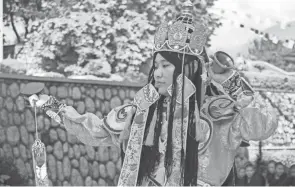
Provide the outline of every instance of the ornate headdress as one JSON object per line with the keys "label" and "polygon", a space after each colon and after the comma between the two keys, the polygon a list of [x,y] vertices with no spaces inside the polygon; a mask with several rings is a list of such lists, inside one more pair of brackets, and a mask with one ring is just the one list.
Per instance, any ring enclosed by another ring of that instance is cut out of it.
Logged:
{"label": "ornate headdress", "polygon": [[154,42],[154,53],[162,51],[166,51],[182,53],[186,54],[200,57],[200,55],[203,51],[205,46],[208,34],[208,31],[204,24],[201,23],[201,20],[196,20],[192,13],[193,9],[193,5],[190,0],[186,0],[183,4],[181,14],[174,21],[170,22],[165,22],[160,25],[155,35]]}

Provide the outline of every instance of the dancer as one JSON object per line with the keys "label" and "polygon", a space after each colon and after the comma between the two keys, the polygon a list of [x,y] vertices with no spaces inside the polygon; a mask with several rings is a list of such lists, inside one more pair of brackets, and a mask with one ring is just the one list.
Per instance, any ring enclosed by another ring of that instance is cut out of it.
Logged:
{"label": "dancer", "polygon": [[[268,138],[275,130],[277,126],[275,118],[269,107],[257,102],[255,94],[251,87],[233,67],[233,60],[226,53],[220,52],[215,53],[214,58],[209,60],[206,53],[205,46],[207,36],[206,27],[195,20],[191,13],[193,5],[187,1],[183,5],[182,13],[174,21],[161,24],[156,33],[154,43],[153,61],[148,80],[148,84],[138,91],[132,103],[115,108],[102,120],[93,113],[79,114],[73,107],[62,104],[55,97],[44,95],[31,95],[30,102],[36,101],[37,106],[43,109],[54,119],[64,125],[68,132],[77,136],[83,143],[93,146],[108,146],[113,145],[122,146],[125,154],[122,168],[118,183],[119,186],[133,186],[138,185],[169,186],[210,185],[220,185],[224,182],[232,167],[237,150],[243,141],[254,140],[258,141]],[[57,111],[57,115],[52,111]]]}

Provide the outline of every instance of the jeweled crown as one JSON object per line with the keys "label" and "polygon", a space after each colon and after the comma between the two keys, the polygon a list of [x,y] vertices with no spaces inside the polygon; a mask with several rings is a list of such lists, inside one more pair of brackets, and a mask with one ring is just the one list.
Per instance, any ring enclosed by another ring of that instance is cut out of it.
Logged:
{"label": "jeweled crown", "polygon": [[188,0],[183,3],[181,13],[174,21],[170,22],[165,22],[160,25],[157,30],[155,35],[154,42],[154,52],[165,51],[169,51],[173,52],[184,53],[190,55],[199,56],[202,52],[207,40],[208,31],[204,24],[202,24],[200,20],[196,21],[192,13],[193,9],[193,5],[190,0]]}

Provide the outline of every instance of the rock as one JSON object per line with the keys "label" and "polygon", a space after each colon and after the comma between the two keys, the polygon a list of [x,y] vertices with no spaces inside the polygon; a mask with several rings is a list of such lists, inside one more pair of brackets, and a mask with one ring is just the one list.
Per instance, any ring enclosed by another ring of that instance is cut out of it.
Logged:
{"label": "rock", "polygon": [[28,109],[26,109],[25,112],[25,121],[26,121],[25,123],[28,131],[31,132],[35,132],[35,125],[34,118],[32,112]]}
{"label": "rock", "polygon": [[5,106],[7,110],[11,112],[13,109],[14,103],[11,97],[9,97],[5,99]]}
{"label": "rock", "polygon": [[57,94],[58,98],[63,99],[63,98],[67,98],[68,94],[68,91],[66,87],[62,86],[61,86],[57,88]]}
{"label": "rock", "polygon": [[80,114],[84,114],[85,110],[85,106],[84,102],[80,101],[77,103],[77,112]]}
{"label": "rock", "polygon": [[21,125],[21,118],[20,114],[16,113],[13,114],[14,124],[17,125]]}
{"label": "rock", "polygon": [[30,134],[29,137],[29,146],[31,147],[34,143],[34,138],[32,134]]}
{"label": "rock", "polygon": [[0,113],[1,117],[1,125],[4,126],[8,126],[9,125],[8,118],[8,114],[6,109],[2,109]]}
{"label": "rock", "polygon": [[54,158],[53,155],[48,155],[48,165],[49,177],[52,181],[56,181],[56,173],[57,175],[56,168],[56,163]]}
{"label": "rock", "polygon": [[100,102],[102,102],[98,99],[95,100],[95,105],[97,110],[100,110]]}
{"label": "rock", "polygon": [[18,158],[16,161],[15,165],[18,170],[18,173],[24,178],[28,177],[27,176],[27,173],[24,161],[22,159]]}
{"label": "rock", "polygon": [[112,161],[116,162],[118,159],[120,155],[120,149],[115,146],[110,146],[109,151],[109,153],[111,161]]}
{"label": "rock", "polygon": [[58,127],[59,125],[55,120],[51,119],[51,126],[54,127]]}
{"label": "rock", "polygon": [[72,99],[67,98],[66,103],[68,106],[73,106],[74,102]]}
{"label": "rock", "polygon": [[86,150],[84,145],[81,145],[79,146],[81,154],[82,155],[84,156],[86,154]]}
{"label": "rock", "polygon": [[56,142],[54,146],[54,154],[57,159],[61,160],[63,157],[63,148],[61,142]]}
{"label": "rock", "polygon": [[19,147],[21,158],[22,156],[23,160],[27,160],[27,152],[26,148],[22,143]]}
{"label": "rock", "polygon": [[95,151],[93,147],[91,146],[84,146],[86,147],[86,151],[88,156],[91,161],[94,160],[95,156]]}
{"label": "rock", "polygon": [[72,97],[74,100],[78,100],[81,99],[81,93],[79,88],[78,87],[74,87],[72,93]]}
{"label": "rock", "polygon": [[43,115],[39,115],[37,118],[38,127],[38,131],[42,131],[44,128],[44,119]]}
{"label": "rock", "polygon": [[111,108],[110,107],[110,103],[107,101],[104,102],[105,108],[105,112],[108,113],[110,112]]}
{"label": "rock", "polygon": [[55,96],[57,92],[57,90],[56,86],[51,86],[49,90],[50,94],[50,95]]}
{"label": "rock", "polygon": [[32,164],[31,164],[27,162],[25,164],[27,172],[28,172],[28,176],[30,177],[34,177],[33,176]]}
{"label": "rock", "polygon": [[65,178],[69,178],[71,174],[71,163],[68,157],[64,157],[63,160],[63,170],[64,176]]}
{"label": "rock", "polygon": [[59,139],[63,142],[67,141],[66,140],[66,134],[64,130],[59,128],[60,129],[57,129]]}
{"label": "rock", "polygon": [[90,176],[87,176],[85,182],[85,186],[91,186],[92,184],[92,180]]}
{"label": "rock", "polygon": [[129,99],[125,99],[123,102],[123,104],[130,104],[131,102],[131,100]]}
{"label": "rock", "polygon": [[134,90],[131,90],[129,94],[131,94],[128,96],[132,99],[135,97],[136,93]]}
{"label": "rock", "polygon": [[48,131],[50,127],[50,120],[46,117],[44,120],[45,127],[45,131]]}
{"label": "rock", "polygon": [[106,100],[110,100],[112,96],[111,90],[108,88],[106,88],[105,91],[105,96]]}
{"label": "rock", "polygon": [[83,86],[81,87],[80,88],[82,93],[85,93],[85,89],[86,90],[84,86]]}
{"label": "rock", "polygon": [[116,175],[113,181],[114,182],[114,186],[117,186],[118,185],[119,175]]}
{"label": "rock", "polygon": [[50,140],[51,143],[53,143],[57,141],[58,140],[58,136],[57,132],[53,129],[52,128],[49,132]]}
{"label": "rock", "polygon": [[71,185],[76,186],[82,186],[84,185],[83,180],[83,179],[80,174],[76,169],[74,169],[72,170],[71,179]]}
{"label": "rock", "polygon": [[108,147],[104,146],[100,146],[98,150],[98,156],[97,160],[101,162],[105,162],[109,160],[109,154]]}
{"label": "rock", "polygon": [[75,168],[79,168],[79,164],[78,160],[74,159],[71,161],[71,165]]}
{"label": "rock", "polygon": [[64,180],[63,169],[62,162],[58,161],[57,161],[57,176],[60,181],[63,181]]}
{"label": "rock", "polygon": [[49,95],[49,91],[46,85],[43,90],[44,94]]}
{"label": "rock", "polygon": [[102,178],[106,178],[107,177],[107,173],[105,165],[101,164],[100,163],[99,168],[100,175]]}
{"label": "rock", "polygon": [[11,146],[8,144],[4,144],[2,148],[4,152],[6,157],[11,157],[9,158],[13,157],[13,154]]}
{"label": "rock", "polygon": [[4,101],[2,97],[0,97],[0,108],[3,108],[3,105]]}
{"label": "rock", "polygon": [[116,167],[114,163],[110,161],[109,162],[108,161],[106,165],[107,175],[113,180],[116,174]]}
{"label": "rock", "polygon": [[122,105],[120,98],[117,96],[116,96],[112,98],[110,104],[111,109],[112,109],[118,106]]}
{"label": "rock", "polygon": [[104,179],[100,178],[98,181],[98,186],[106,186],[107,185]]}
{"label": "rock", "polygon": [[98,179],[99,175],[99,166],[98,162],[94,161],[94,162],[91,167],[91,170],[92,176],[94,179]]}
{"label": "rock", "polygon": [[98,183],[97,182],[93,180],[92,182],[92,186],[98,186]]}
{"label": "rock", "polygon": [[64,181],[63,184],[63,186],[71,186],[71,185],[68,181]]}
{"label": "rock", "polygon": [[2,87],[1,92],[2,90],[1,96],[6,97],[7,89],[6,90],[7,87],[5,83],[1,83],[2,85],[1,89]]}
{"label": "rock", "polygon": [[70,147],[69,150],[68,155],[70,159],[74,157],[74,153],[73,148]]}
{"label": "rock", "polygon": [[13,83],[9,86],[9,90],[11,94],[12,98],[16,98],[19,94],[20,92],[19,87],[17,83]]}
{"label": "rock", "polygon": [[5,153],[4,153],[3,149],[0,148],[0,159],[4,157]]}
{"label": "rock", "polygon": [[120,89],[119,92],[119,96],[123,101],[125,99],[126,95],[125,96],[125,91],[122,89]]}
{"label": "rock", "polygon": [[91,98],[95,98],[96,93],[94,89],[92,87],[90,90],[90,96]]}
{"label": "rock", "polygon": [[80,149],[78,145],[74,145],[73,150],[74,148],[74,154],[76,159],[79,159],[81,155]]}
{"label": "rock", "polygon": [[64,153],[67,153],[69,149],[69,147],[68,143],[64,143],[63,145],[63,149]]}
{"label": "rock", "polygon": [[20,154],[19,151],[19,150],[16,146],[15,148],[14,146],[13,151],[14,158],[18,158]]}
{"label": "rock", "polygon": [[115,96],[119,93],[118,92],[117,88],[114,87],[110,90],[112,91],[112,95]]}
{"label": "rock", "polygon": [[20,135],[17,127],[16,126],[12,126],[8,128],[7,131],[7,138],[8,142],[12,145],[16,145],[19,141],[20,139]]}
{"label": "rock", "polygon": [[17,100],[16,98],[16,103],[17,109],[19,112],[23,112],[23,111],[25,107],[25,100],[20,96],[18,96]]}
{"label": "rock", "polygon": [[21,141],[26,145],[28,145],[29,141],[29,135],[26,128],[23,126],[20,127],[20,132],[21,136],[19,137],[21,137]]}
{"label": "rock", "polygon": [[119,161],[116,162],[116,168],[118,172],[120,172],[122,167],[122,162],[121,158],[117,160]]}
{"label": "rock", "polygon": [[98,111],[94,114],[97,116],[101,119],[103,118],[103,116],[101,112],[99,111]]}
{"label": "rock", "polygon": [[13,116],[11,111],[8,115],[9,122],[9,126],[10,126],[14,125],[13,120],[14,122]]}
{"label": "rock", "polygon": [[102,100],[104,100],[104,93],[103,89],[99,88],[100,89],[97,89],[96,93],[96,97]]}
{"label": "rock", "polygon": [[47,153],[52,153],[53,151],[53,147],[49,145],[47,147]]}
{"label": "rock", "polygon": [[0,145],[5,142],[6,138],[6,134],[4,128],[3,129],[0,125]]}
{"label": "rock", "polygon": [[93,112],[91,113],[95,112],[95,105],[93,100],[89,97],[88,96],[85,100],[85,103],[87,112]]}
{"label": "rock", "polygon": [[82,176],[85,177],[87,176],[89,171],[88,162],[84,157],[80,157],[80,168],[79,169],[81,170],[79,170]]}

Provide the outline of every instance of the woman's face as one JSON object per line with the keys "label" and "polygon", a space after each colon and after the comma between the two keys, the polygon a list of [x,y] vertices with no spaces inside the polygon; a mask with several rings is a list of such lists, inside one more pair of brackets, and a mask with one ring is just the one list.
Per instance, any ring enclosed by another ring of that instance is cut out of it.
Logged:
{"label": "woman's face", "polygon": [[159,89],[158,90],[159,94],[167,96],[169,95],[167,89],[172,83],[173,81],[173,75],[175,68],[175,66],[162,57],[161,54],[158,53],[155,59],[155,72],[154,70],[155,87]]}
{"label": "woman's face", "polygon": [[272,174],[275,172],[275,163],[269,163],[268,166],[268,172]]}
{"label": "woman's face", "polygon": [[239,169],[238,175],[241,179],[242,178],[246,175],[246,172],[244,168],[240,168],[242,169]]}
{"label": "woman's face", "polygon": [[280,165],[277,165],[276,169],[276,173],[279,177],[280,176],[284,173],[284,166]]}
{"label": "woman's face", "polygon": [[247,167],[246,170],[246,174],[248,178],[251,178],[253,176],[254,172],[254,168],[252,167]]}

